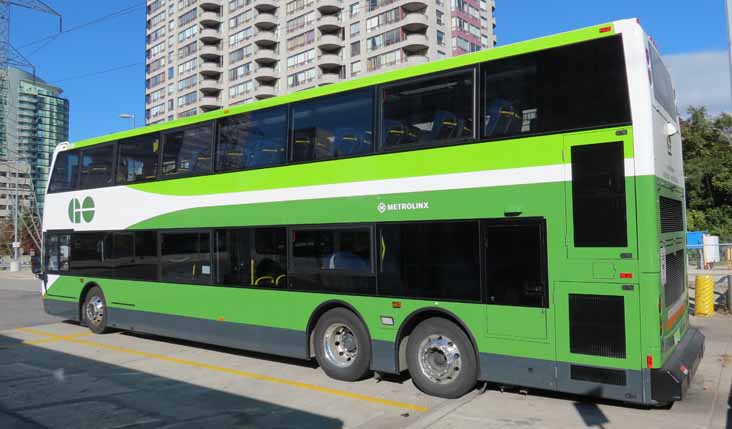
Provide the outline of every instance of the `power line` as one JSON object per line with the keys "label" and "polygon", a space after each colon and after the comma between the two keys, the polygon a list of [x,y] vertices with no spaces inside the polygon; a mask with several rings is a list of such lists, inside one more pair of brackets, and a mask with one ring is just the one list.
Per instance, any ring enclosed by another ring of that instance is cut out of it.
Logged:
{"label": "power line", "polygon": [[94,72],[69,77],[57,80],[50,82],[56,84],[62,82],[90,77],[93,77],[104,74],[137,66],[146,64],[143,61],[134,63]]}
{"label": "power line", "polygon": [[[22,49],[34,45],[45,42],[48,44],[62,35],[88,27],[110,19],[126,15],[146,6],[145,2],[137,3],[120,10],[107,14],[89,21],[75,26],[49,36],[30,42],[20,46],[19,49]],[[34,53],[41,49],[45,45],[32,52]]]}

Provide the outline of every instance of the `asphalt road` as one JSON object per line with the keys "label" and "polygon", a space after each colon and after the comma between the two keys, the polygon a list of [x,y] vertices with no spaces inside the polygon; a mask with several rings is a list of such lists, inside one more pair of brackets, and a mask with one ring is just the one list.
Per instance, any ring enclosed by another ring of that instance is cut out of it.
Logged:
{"label": "asphalt road", "polygon": [[49,316],[44,312],[42,302],[40,296],[40,282],[36,279],[27,274],[13,276],[16,277],[26,277],[24,278],[12,278],[9,274],[3,273],[0,277],[0,330],[14,329],[20,327],[27,327],[59,322],[60,318]]}
{"label": "asphalt road", "polygon": [[406,428],[600,428],[645,429],[732,428],[732,316],[719,314],[708,318],[692,318],[692,323],[706,335],[706,353],[685,400],[674,404],[670,409],[647,409],[620,403],[534,390],[510,388],[504,392],[492,384],[482,396],[477,390],[456,401],[427,396],[414,387],[408,377],[363,380],[352,384],[330,379],[313,363],[146,335],[117,332],[94,336],[85,328],[44,314],[39,295],[39,283],[30,276],[12,278],[8,273],[0,273],[0,428],[105,428],[120,427],[159,428],[217,427]]}

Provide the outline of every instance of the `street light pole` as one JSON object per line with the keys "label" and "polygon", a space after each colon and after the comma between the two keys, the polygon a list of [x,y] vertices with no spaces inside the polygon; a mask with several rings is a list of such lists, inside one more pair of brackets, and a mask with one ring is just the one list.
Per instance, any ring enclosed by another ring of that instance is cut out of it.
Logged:
{"label": "street light pole", "polygon": [[20,270],[19,245],[19,230],[18,225],[19,217],[18,219],[19,211],[19,168],[18,161],[16,158],[15,163],[15,179],[14,212],[14,240],[12,245],[13,249],[13,258],[10,269],[11,272],[16,272]]}
{"label": "street light pole", "polygon": [[132,124],[132,128],[134,128],[136,127],[135,122],[135,115],[133,114],[120,114],[119,117],[123,119],[131,119]]}

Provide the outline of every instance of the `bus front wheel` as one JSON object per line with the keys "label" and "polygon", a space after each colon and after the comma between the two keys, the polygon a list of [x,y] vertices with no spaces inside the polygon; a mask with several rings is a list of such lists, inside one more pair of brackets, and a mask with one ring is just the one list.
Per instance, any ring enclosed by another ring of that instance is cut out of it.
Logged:
{"label": "bus front wheel", "polygon": [[101,288],[94,286],[86,294],[82,307],[82,319],[85,325],[93,332],[97,334],[103,334],[107,329],[107,307],[105,298]]}
{"label": "bus front wheel", "polygon": [[326,312],[317,322],[314,333],[315,355],[318,363],[326,374],[332,378],[345,381],[355,381],[364,378],[368,372],[370,367],[371,347],[370,340],[367,329],[358,317],[350,311],[344,308],[336,308]]}
{"label": "bus front wheel", "polygon": [[420,323],[409,336],[407,347],[407,360],[409,372],[415,385],[424,392],[431,395],[446,398],[457,398],[465,394],[474,388],[477,381],[477,363],[474,349],[468,337],[462,329],[450,321],[440,318],[430,318]]}

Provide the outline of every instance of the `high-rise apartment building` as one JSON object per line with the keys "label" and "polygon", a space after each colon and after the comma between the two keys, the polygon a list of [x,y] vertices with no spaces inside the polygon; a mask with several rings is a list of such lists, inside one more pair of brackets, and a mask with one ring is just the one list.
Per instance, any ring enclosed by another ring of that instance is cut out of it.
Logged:
{"label": "high-rise apartment building", "polygon": [[146,85],[146,123],[151,124],[327,84],[349,78],[493,47],[495,43],[495,0],[388,0],[153,0],[147,6]]}
{"label": "high-rise apartment building", "polygon": [[[62,89],[46,83],[37,76],[18,69],[8,68],[7,79],[2,86],[4,101],[2,108],[2,123],[0,135],[0,206],[9,207],[5,200],[10,199],[17,185],[22,200],[33,202],[39,213],[43,210],[44,196],[49,174],[51,156],[56,145],[68,139],[69,121],[69,104],[67,99],[61,97]],[[0,208],[0,217],[6,217],[10,211]]]}

